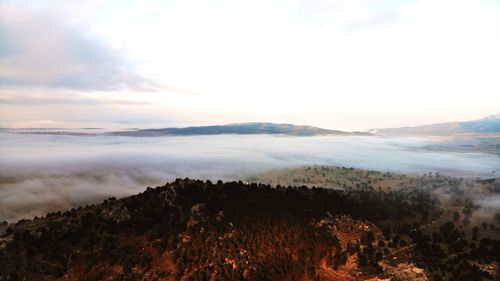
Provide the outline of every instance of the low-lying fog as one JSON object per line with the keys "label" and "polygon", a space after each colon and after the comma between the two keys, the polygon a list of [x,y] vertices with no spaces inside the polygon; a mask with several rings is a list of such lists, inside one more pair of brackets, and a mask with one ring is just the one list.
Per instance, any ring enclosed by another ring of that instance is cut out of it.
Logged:
{"label": "low-lying fog", "polygon": [[347,137],[341,136],[301,137],[258,135],[225,135],[203,136],[147,137],[54,135],[41,135],[23,134],[1,131],[0,136],[0,221],[5,220],[13,221],[24,217],[28,218],[58,209],[65,209],[87,203],[93,203],[111,196],[126,196],[142,191],[148,186],[158,186],[179,177],[185,177],[216,180],[242,179],[249,174],[275,168],[293,167],[314,164],[322,164],[362,168],[383,171],[392,171],[416,173],[431,171],[458,175],[491,177],[500,175],[500,156],[493,154],[435,151],[426,151],[423,147],[436,141],[410,138]]}

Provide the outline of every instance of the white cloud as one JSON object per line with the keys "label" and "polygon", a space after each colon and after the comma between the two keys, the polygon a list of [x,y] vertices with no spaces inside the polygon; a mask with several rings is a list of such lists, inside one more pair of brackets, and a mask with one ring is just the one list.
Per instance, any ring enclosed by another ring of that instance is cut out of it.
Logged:
{"label": "white cloud", "polygon": [[[368,0],[344,1],[214,1],[183,0],[177,1],[124,2],[118,1],[63,4],[59,2],[39,2],[35,10],[60,18],[70,18],[68,22],[105,41],[105,45],[115,48],[131,61],[137,62],[132,68],[157,83],[197,93],[193,95],[173,95],[164,91],[155,94],[145,93],[140,98],[157,106],[153,113],[159,119],[179,114],[187,123],[222,123],[260,120],[267,121],[303,123],[347,130],[361,130],[378,127],[413,125],[435,122],[473,119],[497,113],[500,106],[500,52],[500,8],[498,2],[463,0],[382,1]],[[104,64],[92,77],[111,77],[92,80],[101,87],[120,85],[134,80],[111,70]],[[63,74],[75,70],[52,65],[46,72],[32,74],[30,79],[43,79],[59,68]],[[91,58],[82,58],[84,65],[92,62]],[[24,60],[33,61],[29,56],[22,56]],[[78,41],[69,44],[70,50]],[[119,95],[132,95],[129,91]]]}
{"label": "white cloud", "polygon": [[0,68],[0,81],[4,84],[18,86],[28,85],[33,86],[42,86],[50,88],[62,88],[86,90],[119,90],[123,88],[130,88],[138,90],[151,90],[158,85],[136,73],[132,64],[123,59],[119,52],[110,48],[101,40],[77,26],[72,26],[59,17],[26,6],[22,4],[5,2],[1,5],[0,14],[1,19]]}

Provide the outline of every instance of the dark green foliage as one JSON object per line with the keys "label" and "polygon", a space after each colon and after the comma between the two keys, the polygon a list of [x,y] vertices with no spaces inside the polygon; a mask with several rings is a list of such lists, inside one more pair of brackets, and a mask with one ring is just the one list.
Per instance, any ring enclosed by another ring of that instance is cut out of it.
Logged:
{"label": "dark green foliage", "polygon": [[[154,273],[159,279],[168,276],[184,277],[190,280],[206,280],[214,278],[220,280],[296,280],[306,276],[312,279],[318,278],[317,268],[323,258],[330,267],[338,268],[345,264],[349,256],[357,253],[359,266],[376,269],[376,264],[390,253],[386,246],[393,248],[404,247],[412,243],[422,252],[421,258],[425,264],[438,267],[439,278],[455,276],[461,280],[474,280],[470,272],[482,276],[480,271],[467,263],[460,267],[447,266],[458,262],[443,262],[447,257],[444,248],[459,252],[471,248],[470,256],[493,260],[499,256],[497,240],[482,240],[469,247],[462,233],[449,221],[430,237],[419,230],[419,224],[406,223],[388,224],[403,219],[409,220],[422,212],[431,213],[433,209],[429,195],[422,192],[376,192],[366,188],[361,191],[342,191],[319,188],[293,187],[272,188],[268,185],[219,181],[215,184],[185,179],[155,188],[149,188],[140,194],[122,199],[109,198],[101,204],[51,214],[31,222],[20,222],[8,228],[5,235],[13,239],[0,253],[0,278],[35,280],[47,277],[58,278],[69,272],[76,265],[84,265],[84,280],[103,280],[108,273],[104,270],[96,270],[102,265],[115,265],[123,268],[123,280],[142,279],[140,273],[154,269],[155,259],[167,252],[174,269],[161,269]],[[383,238],[365,230],[360,242],[354,241],[342,250],[338,239],[327,226],[316,226],[324,218],[347,214],[355,220],[364,220],[376,224],[383,221]],[[456,255],[460,261],[468,257]],[[37,228],[29,227],[37,221]],[[446,269],[446,275],[439,272]]]}

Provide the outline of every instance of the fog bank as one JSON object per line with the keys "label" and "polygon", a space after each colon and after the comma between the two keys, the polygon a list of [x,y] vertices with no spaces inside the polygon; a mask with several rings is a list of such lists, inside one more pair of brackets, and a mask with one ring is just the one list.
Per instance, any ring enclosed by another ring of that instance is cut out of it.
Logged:
{"label": "fog bank", "polygon": [[44,214],[48,211],[71,208],[83,204],[96,202],[111,196],[126,196],[142,191],[148,186],[161,185],[178,177],[185,177],[216,180],[227,180],[240,179],[251,173],[260,172],[275,168],[284,168],[315,164],[344,166],[376,170],[410,173],[437,172],[462,176],[472,176],[491,177],[500,175],[500,157],[494,154],[433,151],[422,149],[437,141],[408,138],[386,138],[351,136],[294,137],[286,136],[253,135],[249,136],[233,135],[140,138],[116,136],[44,135],[16,134],[11,132],[0,132],[0,220],[12,220]]}

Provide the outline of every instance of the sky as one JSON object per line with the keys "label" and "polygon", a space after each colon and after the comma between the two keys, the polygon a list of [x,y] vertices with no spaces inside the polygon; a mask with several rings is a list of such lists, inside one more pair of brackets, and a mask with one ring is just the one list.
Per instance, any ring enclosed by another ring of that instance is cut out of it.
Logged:
{"label": "sky", "polygon": [[209,1],[205,0],[143,1],[18,1],[0,0],[0,127],[64,127],[144,128],[262,121],[311,125],[340,130],[359,130],[477,119],[500,112],[500,0],[391,0],[295,0]]}

